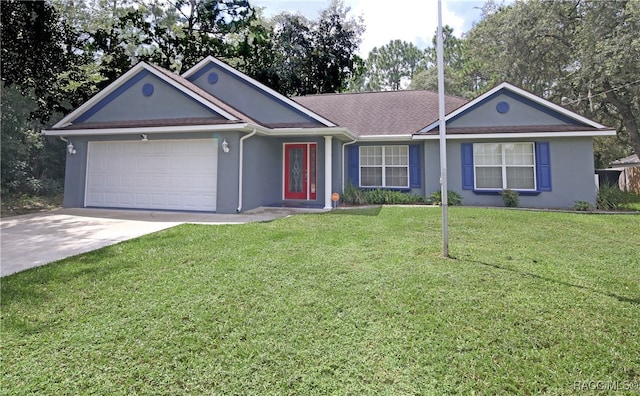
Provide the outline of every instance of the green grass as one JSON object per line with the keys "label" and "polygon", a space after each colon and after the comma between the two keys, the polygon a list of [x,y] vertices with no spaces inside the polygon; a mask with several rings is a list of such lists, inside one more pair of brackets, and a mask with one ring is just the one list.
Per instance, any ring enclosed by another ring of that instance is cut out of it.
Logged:
{"label": "green grass", "polygon": [[268,223],[224,226],[185,225],[7,277],[2,279],[2,394],[334,394],[563,394],[594,394],[598,392],[575,390],[576,381],[599,381],[626,389],[640,385],[640,216],[558,213],[450,207],[450,249],[454,259],[441,258],[440,209],[424,207],[410,208],[387,207],[291,217]]}

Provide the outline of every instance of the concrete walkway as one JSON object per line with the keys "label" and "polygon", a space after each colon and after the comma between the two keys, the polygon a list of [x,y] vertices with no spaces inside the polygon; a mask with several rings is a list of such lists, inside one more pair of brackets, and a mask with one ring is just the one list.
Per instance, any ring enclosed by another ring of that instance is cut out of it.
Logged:
{"label": "concrete walkway", "polygon": [[316,212],[320,210],[277,208],[260,208],[240,214],[225,215],[219,214],[153,211],[90,209],[63,209],[0,219],[0,277],[86,252],[185,223],[202,224],[238,224],[269,221],[297,213]]}

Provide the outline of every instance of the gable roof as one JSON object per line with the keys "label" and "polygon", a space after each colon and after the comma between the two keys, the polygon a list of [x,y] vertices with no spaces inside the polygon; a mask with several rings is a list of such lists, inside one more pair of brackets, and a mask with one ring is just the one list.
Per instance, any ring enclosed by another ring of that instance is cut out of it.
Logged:
{"label": "gable roof", "polygon": [[297,102],[281,94],[234,68],[212,56],[208,56],[193,67],[182,74],[182,77],[188,80],[192,80],[200,73],[205,70],[207,66],[213,64],[223,69],[253,87],[261,93],[277,101],[284,105],[294,109],[314,120],[327,127],[335,127],[337,125],[321,115],[316,113]]}
{"label": "gable roof", "polygon": [[[413,91],[395,91],[327,94],[293,97],[292,99],[317,113],[322,114],[337,124],[351,130],[358,138],[371,139],[398,136],[409,137],[423,127],[438,118],[438,94],[434,92],[421,90]],[[466,99],[453,96],[445,96],[445,107],[447,111],[451,111],[467,103]]]}
{"label": "gable roof", "polygon": [[[503,82],[492,89],[456,109],[445,116],[445,120],[447,124],[460,117],[471,112],[498,95],[503,94],[516,98],[536,107],[558,119],[558,125],[544,125],[480,126],[457,128],[447,128],[447,135],[460,138],[481,135],[488,137],[495,137],[499,135],[503,137],[516,137],[523,134],[530,136],[543,136],[552,133],[559,135],[566,134],[572,136],[600,136],[616,134],[614,130],[562,107],[506,82]],[[438,135],[440,120],[436,120],[419,131],[416,137],[429,139]]]}
{"label": "gable roof", "polygon": [[246,117],[232,109],[203,91],[201,92],[194,86],[189,86],[188,81],[180,81],[171,77],[172,73],[156,66],[150,65],[144,62],[140,62],[108,86],[75,110],[63,118],[54,125],[51,129],[62,129],[72,127],[75,121],[84,117],[117,98],[126,88],[128,83],[145,71],[159,78],[174,88],[178,90],[203,106],[211,110],[228,121],[235,122],[244,122],[248,121]]}

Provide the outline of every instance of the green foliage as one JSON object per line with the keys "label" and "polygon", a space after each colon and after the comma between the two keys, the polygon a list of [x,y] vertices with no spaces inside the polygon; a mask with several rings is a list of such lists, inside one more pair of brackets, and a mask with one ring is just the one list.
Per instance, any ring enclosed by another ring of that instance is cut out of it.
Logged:
{"label": "green foliage", "polygon": [[599,216],[457,207],[451,209],[450,250],[455,259],[441,259],[440,211],[430,207],[406,208],[393,207],[364,215],[346,210],[321,214],[292,216],[272,222],[240,225],[183,225],[2,278],[0,394],[6,395],[55,394],[144,395],[222,394],[295,395],[501,395],[574,394],[574,382],[611,378],[621,385],[640,383],[640,331],[638,265],[640,223],[635,215]]}
{"label": "green foliage", "polygon": [[372,91],[389,90],[399,90],[405,88],[414,76],[417,73],[426,68],[427,59],[425,53],[411,43],[399,40],[392,40],[387,44],[379,48],[375,47],[370,51],[365,63],[366,71],[363,81],[363,86],[356,90]]}
{"label": "green foliage", "polygon": [[380,189],[359,189],[352,184],[350,182],[345,188],[341,198],[342,202],[348,205],[371,205],[394,204],[421,204],[425,203],[424,197],[415,194],[399,191]]}
{"label": "green foliage", "polygon": [[341,197],[342,202],[348,205],[363,205],[367,204],[365,196],[364,191],[357,188],[352,183],[348,183],[345,188]]}
{"label": "green foliage", "polygon": [[[456,191],[448,190],[447,193],[447,200],[449,206],[457,206],[462,204],[463,199],[461,195]],[[431,204],[438,205],[442,205],[442,195],[440,190],[439,190],[432,193],[428,196],[426,201]]]}
{"label": "green foliage", "polygon": [[593,205],[590,203],[586,201],[578,200],[579,201],[575,201],[573,208],[574,210],[579,211],[589,211],[593,209]]}
{"label": "green foliage", "polygon": [[361,61],[356,53],[364,28],[362,20],[348,17],[350,9],[344,6],[343,1],[333,1],[329,7],[322,12],[317,20],[308,20],[299,14],[285,13],[273,17],[272,61],[270,67],[271,76],[269,81],[263,81],[281,93],[288,95],[301,95],[337,92],[345,90],[349,82],[361,69]]}
{"label": "green foliage", "polygon": [[607,210],[616,210],[625,209],[631,204],[640,203],[640,195],[630,192],[623,191],[616,185],[604,184],[600,186],[597,197],[597,205],[598,209]]}
{"label": "green foliage", "polygon": [[[466,38],[467,64],[466,75],[478,82],[477,90],[484,91],[503,81],[508,81],[552,101],[604,124],[618,129],[620,140],[609,141],[618,146],[618,151],[627,152],[630,144],[636,152],[640,152],[640,100],[640,84],[637,80],[640,73],[638,30],[640,31],[640,1],[586,1],[578,0],[556,1],[533,0],[513,2],[510,6],[487,8],[483,20],[472,28]],[[596,146],[596,158],[601,164],[611,159],[611,146]]]}
{"label": "green foliage", "polygon": [[501,191],[501,195],[505,206],[508,207],[518,207],[519,205],[519,196],[518,192],[513,190],[507,189]]}

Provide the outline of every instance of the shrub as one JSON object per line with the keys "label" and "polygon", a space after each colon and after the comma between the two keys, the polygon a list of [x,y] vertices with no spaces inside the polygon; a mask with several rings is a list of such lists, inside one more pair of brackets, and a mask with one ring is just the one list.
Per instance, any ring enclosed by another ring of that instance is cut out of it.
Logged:
{"label": "shrub", "polygon": [[[461,205],[463,200],[462,196],[455,191],[449,190],[447,192],[447,200],[449,206],[454,206]],[[428,196],[427,201],[429,203],[437,205],[442,205],[442,196],[441,191],[435,191]]]}
{"label": "shrub", "polygon": [[342,195],[342,202],[349,205],[363,205],[367,203],[364,195],[364,191],[357,188],[352,184],[350,182],[345,188]]}
{"label": "shrub", "polygon": [[364,191],[364,194],[367,204],[412,204],[425,203],[424,198],[418,195],[399,191],[376,189],[374,190],[370,190]]}
{"label": "shrub", "polygon": [[508,189],[506,189],[501,192],[501,194],[505,207],[518,207],[519,205],[519,195],[517,191],[515,191]]}
{"label": "shrub", "polygon": [[575,201],[573,208],[574,210],[579,211],[589,211],[593,209],[592,204],[586,201],[578,200],[579,201]]}
{"label": "shrub", "polygon": [[597,205],[598,209],[607,210],[611,210],[620,209],[626,205],[635,202],[639,202],[640,200],[637,194],[623,191],[616,185],[605,184],[600,186],[597,197]]}
{"label": "shrub", "polygon": [[369,204],[373,205],[386,204],[418,204],[425,203],[424,197],[414,194],[399,191],[378,189],[368,190],[357,189],[353,184],[348,184],[342,194],[342,202],[348,205],[364,205]]}

